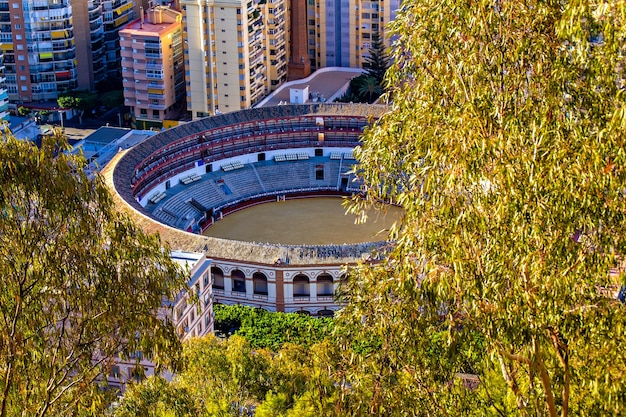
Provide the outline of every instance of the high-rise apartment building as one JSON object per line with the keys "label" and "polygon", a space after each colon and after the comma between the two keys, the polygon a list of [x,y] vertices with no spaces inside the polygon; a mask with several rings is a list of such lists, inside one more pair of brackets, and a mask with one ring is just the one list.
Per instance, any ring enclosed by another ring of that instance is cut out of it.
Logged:
{"label": "high-rise apartment building", "polygon": [[162,126],[162,121],[175,110],[178,104],[184,103],[185,91],[182,36],[182,17],[181,13],[167,7],[157,6],[147,11],[146,15],[128,25],[120,31],[121,59],[125,105],[129,106],[137,127],[143,129]]}
{"label": "high-rise apartment building", "polygon": [[251,107],[287,79],[288,50],[287,46],[288,34],[286,0],[181,0],[183,15],[183,34],[185,41],[185,57],[187,108],[194,119],[214,114],[218,112],[229,112]]}
{"label": "high-rise apartment building", "polygon": [[97,84],[103,81],[106,76],[106,66],[104,40],[103,0],[85,0],[81,1],[72,1],[72,7],[77,61],[79,70],[77,76],[78,89],[83,90],[91,91],[95,90]]}
{"label": "high-rise apartment building", "polygon": [[70,0],[0,0],[0,40],[4,45],[6,86],[9,98],[12,102],[37,102],[56,99],[60,93],[77,88],[78,82],[74,30]]}
{"label": "high-rise apartment building", "polygon": [[2,46],[0,43],[0,123],[9,121],[10,117],[8,109],[8,95],[6,89],[4,86],[5,79],[4,72],[5,68],[3,62]]}
{"label": "high-rise apartment building", "polygon": [[121,58],[120,50],[119,31],[130,21],[134,18],[133,5],[133,0],[101,0],[103,9],[104,33],[104,42],[107,77],[113,79],[119,79],[121,72],[120,62]]}
{"label": "high-rise apartment building", "polygon": [[377,32],[383,35],[385,25],[395,18],[395,14],[400,5],[400,0],[307,0],[307,26],[299,26],[297,30],[307,30],[308,54],[312,69],[335,66],[357,68],[362,68],[370,50],[372,34]]}

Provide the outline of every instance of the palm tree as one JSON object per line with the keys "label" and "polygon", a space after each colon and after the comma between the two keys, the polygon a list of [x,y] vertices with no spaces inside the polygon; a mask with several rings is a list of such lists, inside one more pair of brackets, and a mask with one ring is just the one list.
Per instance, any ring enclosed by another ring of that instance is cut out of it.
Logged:
{"label": "palm tree", "polygon": [[373,96],[378,97],[382,92],[382,88],[378,81],[375,77],[370,76],[363,78],[363,82],[359,89],[359,96],[368,96],[368,103],[373,103]]}

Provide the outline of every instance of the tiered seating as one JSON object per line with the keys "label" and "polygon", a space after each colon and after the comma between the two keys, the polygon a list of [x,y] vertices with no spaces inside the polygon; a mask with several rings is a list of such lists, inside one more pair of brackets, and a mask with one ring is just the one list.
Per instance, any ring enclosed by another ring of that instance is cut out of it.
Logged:
{"label": "tiered seating", "polygon": [[188,176],[181,178],[180,181],[182,183],[185,185],[198,181],[202,178],[198,175],[194,173]]}
{"label": "tiered seating", "polygon": [[303,160],[307,160],[309,159],[309,155],[307,153],[303,152],[298,152],[300,153],[296,153],[276,154],[274,157],[274,161],[277,162],[292,161]]}
{"label": "tiered seating", "polygon": [[304,164],[272,164],[257,166],[256,170],[267,191],[270,192],[301,188],[306,188],[310,186],[311,179],[310,170],[310,164],[302,163]]}
{"label": "tiered seating", "polygon": [[234,161],[221,165],[221,169],[225,172],[228,172],[234,170],[240,169],[244,167],[244,164],[237,160],[238,161]]}
{"label": "tiered seating", "polygon": [[[232,169],[226,174],[220,171],[212,171],[201,176],[202,181],[194,181],[185,186],[183,181],[168,191],[168,199],[161,205],[154,208],[153,215],[160,221],[178,228],[187,228],[194,219],[198,220],[210,209],[220,209],[231,204],[246,200],[255,196],[280,194],[289,191],[338,189],[341,180],[339,171],[346,171],[342,167],[342,160],[319,157],[312,158],[303,151],[301,154],[308,156],[306,160],[296,160],[297,163],[285,164],[268,161],[256,162],[252,164],[230,163],[241,168]],[[324,179],[317,179],[317,174],[320,168],[320,164],[324,164]],[[350,183],[348,187],[358,189],[359,184]],[[290,153],[297,159],[300,153]],[[194,175],[189,175],[184,179],[189,179]]]}
{"label": "tiered seating", "polygon": [[231,173],[223,178],[225,182],[231,191],[233,195],[228,197],[235,199],[244,198],[260,194],[264,192],[264,189],[254,171],[252,168],[248,168],[235,172]]}
{"label": "tiered seating", "polygon": [[156,204],[162,200],[166,197],[166,193],[162,192],[156,192],[150,197],[149,201],[154,204]]}
{"label": "tiered seating", "polygon": [[362,178],[357,177],[354,173],[350,173],[348,182],[348,186],[345,188],[349,191],[360,192],[364,184]]}

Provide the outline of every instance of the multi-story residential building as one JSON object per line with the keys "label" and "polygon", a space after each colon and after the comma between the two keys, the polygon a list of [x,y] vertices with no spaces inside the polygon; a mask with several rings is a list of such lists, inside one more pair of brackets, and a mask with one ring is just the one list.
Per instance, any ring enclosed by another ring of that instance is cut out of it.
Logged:
{"label": "multi-story residential building", "polygon": [[133,0],[102,0],[104,28],[104,43],[107,77],[113,80],[121,78],[121,69],[120,62],[121,58],[120,49],[119,31],[130,21],[134,18],[133,5]]}
{"label": "multi-story residential building", "polygon": [[77,88],[76,57],[71,5],[69,0],[0,0],[0,41],[5,44],[4,48],[6,73],[6,86],[9,98],[12,102],[39,102],[56,99],[60,93]]}
{"label": "multi-story residential building", "polygon": [[104,30],[103,9],[102,0],[89,0],[85,1],[76,1],[72,2],[72,11],[74,26],[76,53],[77,61],[79,70],[77,75],[78,89],[92,91],[96,89],[96,86],[104,80],[106,76],[106,67],[104,43]]}
{"label": "multi-story residential building", "polygon": [[3,63],[2,44],[0,44],[0,123],[9,122],[10,117],[8,109],[8,95],[5,87],[4,86],[5,79],[4,72],[5,68]]}
{"label": "multi-story residential building", "polygon": [[214,332],[213,295],[213,286],[211,268],[212,261],[202,254],[178,251],[173,251],[171,256],[174,261],[190,269],[190,279],[188,283],[191,292],[197,296],[196,300],[192,299],[189,294],[182,294],[173,304],[172,318],[181,339],[187,339],[191,337],[202,336]]}
{"label": "multi-story residential building", "polygon": [[181,0],[183,15],[183,35],[185,39],[185,59],[187,108],[195,119],[221,112],[230,112],[251,107],[286,80],[287,75],[288,50],[287,46],[288,33],[286,0]]}
{"label": "multi-story residential building", "polygon": [[125,105],[130,107],[138,128],[145,129],[153,127],[162,127],[162,122],[184,100],[185,92],[182,38],[182,14],[165,6],[157,6],[147,11],[146,15],[126,26],[120,33],[122,71]]}
{"label": "multi-story residential building", "polygon": [[396,11],[400,5],[401,0],[308,0],[307,5],[307,26],[299,26],[298,31],[307,30],[308,54],[312,69],[336,66],[342,67],[361,68],[368,57],[373,33],[384,34],[384,26],[394,19]]}
{"label": "multi-story residential building", "polygon": [[[190,290],[197,294],[197,300],[190,299],[189,294],[182,294],[168,306],[159,311],[158,316],[171,318],[179,336],[183,340],[192,337],[213,333],[214,327],[213,302],[210,265],[212,261],[203,254],[190,252],[172,251],[171,256],[172,260],[189,272],[190,276],[188,283]],[[155,364],[141,352],[137,352],[125,358],[118,357],[110,364],[108,374],[104,376],[109,386],[124,390],[128,382],[138,382],[147,377],[154,375],[156,371]],[[160,374],[168,380],[172,375],[166,371]]]}

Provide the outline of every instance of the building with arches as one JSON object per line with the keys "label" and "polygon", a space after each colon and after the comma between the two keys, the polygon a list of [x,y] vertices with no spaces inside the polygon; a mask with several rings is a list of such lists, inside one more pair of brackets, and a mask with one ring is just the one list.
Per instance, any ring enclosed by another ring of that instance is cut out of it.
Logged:
{"label": "building with arches", "polygon": [[[389,245],[384,241],[351,244],[291,245],[230,240],[203,236],[201,231],[227,214],[260,202],[320,195],[347,195],[359,191],[359,184],[350,168],[354,163],[353,148],[358,145],[362,131],[385,111],[386,107],[358,104],[316,104],[290,105],[243,110],[198,120],[158,133],[127,151],[122,151],[102,173],[116,192],[114,196],[146,231],[159,233],[172,249],[201,253],[211,262],[204,277],[198,281],[197,293],[204,297],[209,286],[213,303],[242,304],[272,311],[297,312],[318,316],[329,316],[341,306],[335,294],[345,272],[344,266],[375,257]],[[207,319],[208,310],[197,311],[177,304],[176,320],[182,337],[205,334],[205,327],[194,324]]]}

